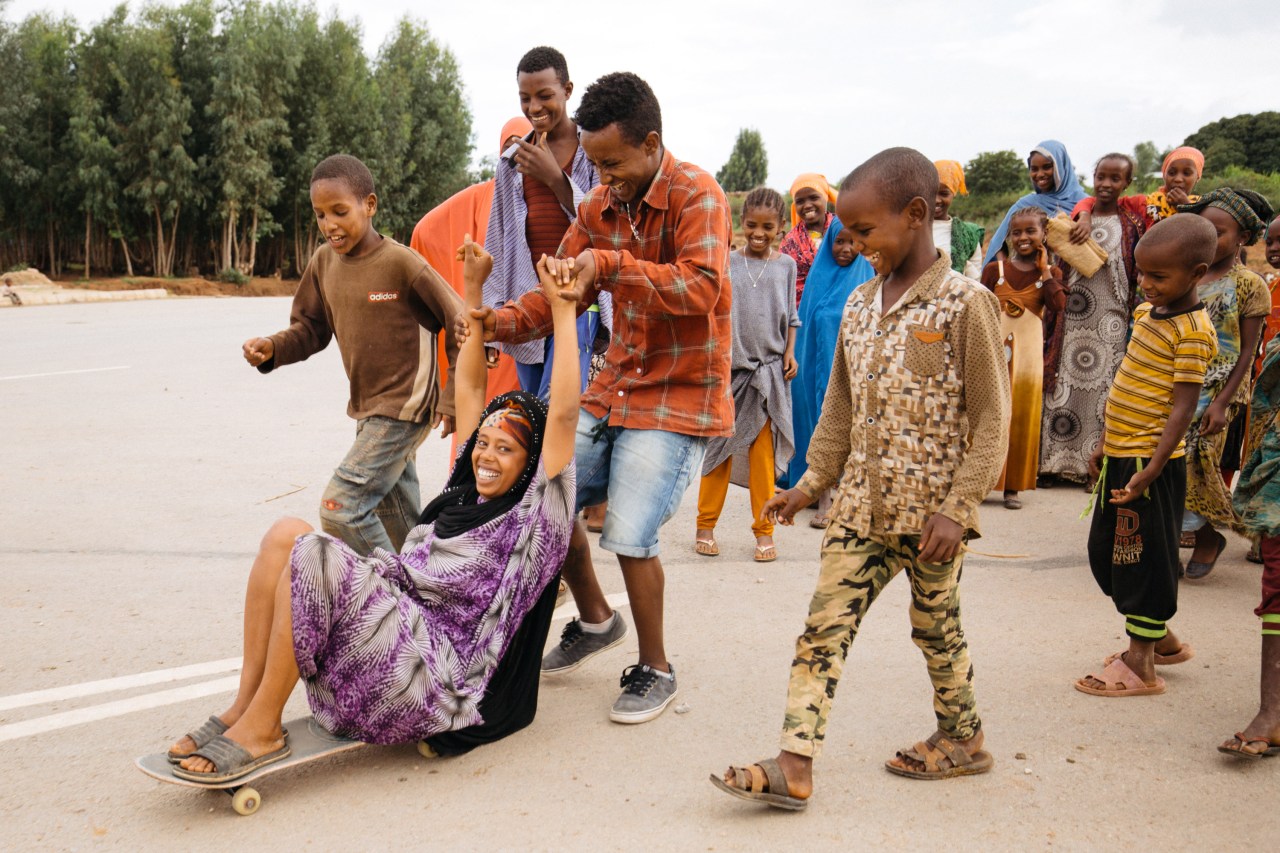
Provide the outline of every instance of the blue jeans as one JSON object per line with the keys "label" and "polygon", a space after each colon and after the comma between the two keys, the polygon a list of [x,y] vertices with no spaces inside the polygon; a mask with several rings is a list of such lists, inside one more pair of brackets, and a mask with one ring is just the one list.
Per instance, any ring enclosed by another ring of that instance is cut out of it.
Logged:
{"label": "blue jeans", "polygon": [[659,554],[658,530],[674,515],[688,486],[701,470],[707,439],[659,430],[644,430],[613,427],[582,409],[579,414],[575,448],[575,461],[577,473],[577,510],[600,504],[607,499],[609,504],[600,540],[600,546],[619,555],[643,559]]}
{"label": "blue jeans", "polygon": [[371,554],[376,547],[397,553],[410,530],[416,525],[421,506],[415,461],[416,451],[430,429],[429,424],[420,424],[378,416],[358,420],[356,439],[326,488],[321,500],[320,517],[323,531],[338,538],[362,555]]}
{"label": "blue jeans", "polygon": [[[535,364],[516,363],[517,377],[522,390],[536,395],[544,401],[549,400],[549,389],[554,359],[554,335],[545,339],[544,362]],[[599,326],[599,311],[587,311],[578,317],[577,325],[579,348],[580,384],[580,393],[586,390],[588,380],[594,340]]]}

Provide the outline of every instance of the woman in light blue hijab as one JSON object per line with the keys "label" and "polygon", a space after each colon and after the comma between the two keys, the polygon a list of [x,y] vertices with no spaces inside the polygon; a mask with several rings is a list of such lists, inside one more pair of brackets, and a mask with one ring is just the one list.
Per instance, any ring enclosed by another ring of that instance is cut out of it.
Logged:
{"label": "woman in light blue hijab", "polygon": [[[1014,203],[993,235],[983,262],[984,266],[994,260],[1003,247],[1013,212],[1031,206],[1041,207],[1051,217],[1060,211],[1070,214],[1076,203],[1085,198],[1086,194],[1079,181],[1065,146],[1057,140],[1045,140],[1031,150],[1027,160],[1035,190]],[[1052,164],[1052,176],[1048,176],[1045,166]]]}
{"label": "woman in light blue hijab", "polygon": [[808,273],[798,312],[800,321],[795,352],[799,370],[791,383],[793,428],[795,451],[785,478],[780,478],[779,485],[794,486],[807,470],[806,452],[821,411],[830,375],[845,305],[855,288],[875,276],[874,268],[860,255],[854,253],[851,263],[848,259],[851,247],[841,251],[846,265],[840,265],[835,250],[836,240],[844,229],[838,219],[832,219]]}

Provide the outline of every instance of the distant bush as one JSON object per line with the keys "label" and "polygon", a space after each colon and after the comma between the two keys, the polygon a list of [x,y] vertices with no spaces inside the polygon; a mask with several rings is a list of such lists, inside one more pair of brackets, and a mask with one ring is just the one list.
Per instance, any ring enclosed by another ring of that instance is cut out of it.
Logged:
{"label": "distant bush", "polygon": [[218,279],[223,282],[239,286],[247,285],[250,281],[250,277],[234,267],[229,267],[223,269],[218,275]]}
{"label": "distant bush", "polygon": [[1021,189],[1008,192],[992,194],[975,194],[957,197],[950,208],[951,215],[979,225],[986,229],[988,237],[999,224],[1012,204],[1026,194]]}
{"label": "distant bush", "polygon": [[1266,197],[1274,207],[1280,206],[1280,173],[1262,174],[1243,167],[1230,166],[1218,174],[1208,176],[1197,184],[1196,191],[1202,193],[1224,186],[1239,189],[1248,189],[1259,193]]}

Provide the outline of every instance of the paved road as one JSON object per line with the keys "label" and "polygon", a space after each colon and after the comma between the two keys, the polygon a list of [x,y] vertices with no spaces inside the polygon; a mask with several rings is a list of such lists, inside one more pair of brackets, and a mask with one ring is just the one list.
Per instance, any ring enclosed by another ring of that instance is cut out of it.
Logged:
{"label": "paved road", "polygon": [[[1167,671],[1168,695],[1112,702],[1076,693],[1069,683],[1122,645],[1120,621],[1094,587],[1084,562],[1083,492],[1060,489],[1029,494],[1019,514],[989,503],[964,578],[965,622],[977,671],[979,700],[997,767],[986,776],[932,785],[889,776],[881,762],[933,729],[927,677],[908,635],[906,587],[895,581],[870,613],[847,667],[810,809],[800,816],[759,810],[714,791],[707,772],[774,753],[792,645],[811,592],[820,534],[805,527],[781,531],[777,564],[753,565],[744,492],[734,490],[721,533],[723,556],[713,560],[692,554],[693,492],[664,534],[669,641],[687,711],[636,728],[613,725],[605,716],[635,641],[563,679],[545,681],[538,720],[523,733],[460,758],[427,762],[411,747],[374,747],[263,781],[263,810],[248,819],[232,814],[225,796],[160,785],[131,768],[133,756],[161,748],[228,701],[239,643],[243,580],[261,531],[281,513],[313,518],[321,490],[353,434],[336,350],[264,378],[241,362],[239,343],[283,324],[289,305],[282,299],[172,299],[4,312],[0,317],[0,662],[0,847],[7,849],[133,849],[390,848],[748,849],[946,846],[952,849],[1243,848],[1267,842],[1280,762],[1234,763],[1212,748],[1251,717],[1257,697],[1257,572],[1234,540],[1215,575],[1184,590],[1177,626],[1200,652],[1194,662]],[[448,444],[430,438],[419,456],[424,489],[443,483]],[[615,562],[597,551],[606,593],[623,591]],[[288,710],[306,713],[300,691]]]}

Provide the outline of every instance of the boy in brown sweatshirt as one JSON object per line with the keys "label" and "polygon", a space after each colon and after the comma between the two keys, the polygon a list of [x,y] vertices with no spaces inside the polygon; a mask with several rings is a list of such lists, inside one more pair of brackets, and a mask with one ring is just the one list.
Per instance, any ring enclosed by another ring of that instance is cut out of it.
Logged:
{"label": "boy in brown sweatshirt", "polygon": [[[311,257],[293,301],[289,327],[273,335],[250,339],[242,345],[245,359],[263,373],[305,359],[325,348],[335,334],[350,385],[348,414],[357,421],[357,438],[322,495],[320,514],[322,529],[367,554],[378,548],[397,551],[416,522],[421,506],[415,460],[416,450],[432,426],[443,418],[445,435],[452,431],[453,407],[452,365],[458,351],[452,334],[445,337],[449,365],[437,365],[436,335],[451,324],[462,303],[449,285],[412,250],[378,233],[371,225],[378,206],[372,174],[360,160],[348,155],[334,155],[322,161],[311,174],[310,197],[324,243]],[[449,382],[441,392],[438,372],[446,368]]]}

